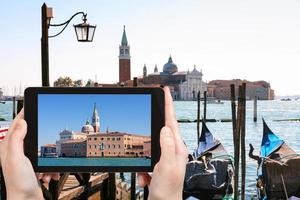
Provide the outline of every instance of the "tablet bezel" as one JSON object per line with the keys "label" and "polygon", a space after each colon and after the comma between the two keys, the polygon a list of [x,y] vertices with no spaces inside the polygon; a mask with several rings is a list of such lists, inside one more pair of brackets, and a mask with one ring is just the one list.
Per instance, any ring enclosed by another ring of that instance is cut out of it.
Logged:
{"label": "tablet bezel", "polygon": [[[30,87],[25,90],[24,99],[24,116],[27,123],[27,134],[24,141],[24,152],[31,162],[33,167],[36,172],[151,172],[158,161],[160,157],[160,148],[159,137],[161,128],[165,125],[164,92],[162,88],[130,87],[114,87],[110,88],[106,87]],[[38,166],[38,94],[151,94],[151,166]]]}

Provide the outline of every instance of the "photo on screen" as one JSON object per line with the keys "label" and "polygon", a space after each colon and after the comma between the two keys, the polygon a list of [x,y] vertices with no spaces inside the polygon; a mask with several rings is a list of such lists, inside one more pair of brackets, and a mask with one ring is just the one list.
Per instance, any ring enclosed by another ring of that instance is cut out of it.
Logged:
{"label": "photo on screen", "polygon": [[38,94],[38,166],[151,166],[151,94],[46,94]]}

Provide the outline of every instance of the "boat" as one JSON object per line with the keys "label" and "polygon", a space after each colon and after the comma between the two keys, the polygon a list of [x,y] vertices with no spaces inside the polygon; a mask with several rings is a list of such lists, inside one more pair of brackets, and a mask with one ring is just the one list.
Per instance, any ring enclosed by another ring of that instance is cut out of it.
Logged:
{"label": "boat", "polygon": [[292,101],[292,99],[288,98],[284,98],[279,100],[283,101]]}
{"label": "boat", "polygon": [[7,102],[4,101],[0,101],[0,104],[5,104]]}
{"label": "boat", "polygon": [[285,141],[272,132],[272,131],[263,119],[263,136],[261,146],[260,156],[258,169],[257,174],[257,192],[259,199],[278,200],[283,199],[287,199],[291,197],[296,197],[300,198],[300,155],[298,154],[291,148],[285,143]]}
{"label": "boat", "polygon": [[219,99],[216,99],[212,97],[208,97],[206,103],[209,104],[224,104],[224,102]]}
{"label": "boat", "polygon": [[193,154],[194,155],[189,155],[189,161],[186,167],[186,173],[184,182],[184,186],[183,199],[188,199],[186,198],[193,197],[198,198],[202,200],[215,199],[232,199],[233,193],[233,179],[234,173],[233,160],[219,140],[215,138],[207,127],[205,123],[202,123],[202,128],[198,146]]}

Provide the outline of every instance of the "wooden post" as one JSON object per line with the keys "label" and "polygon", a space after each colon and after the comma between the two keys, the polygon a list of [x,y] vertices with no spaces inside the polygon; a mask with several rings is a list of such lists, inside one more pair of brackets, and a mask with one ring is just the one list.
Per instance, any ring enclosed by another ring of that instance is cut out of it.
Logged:
{"label": "wooden post", "polygon": [[147,200],[148,199],[149,191],[149,190],[148,186],[145,186],[144,189],[144,198],[142,199]]}
{"label": "wooden post", "polygon": [[125,181],[124,173],[122,172],[121,171],[120,176],[121,181]]}
{"label": "wooden post", "polygon": [[107,184],[107,188],[103,188],[106,189],[106,193],[108,193],[104,196],[107,197],[103,199],[111,200],[115,200],[116,196],[116,186],[115,173],[109,173],[108,181]]}
{"label": "wooden post", "polygon": [[245,133],[246,115],[246,83],[243,83],[242,86],[241,105],[241,127],[240,132],[241,130],[240,136],[241,134],[241,173],[242,177],[241,192],[241,200],[245,200],[245,184],[246,178],[245,180],[246,174],[246,156],[245,137]]}
{"label": "wooden post", "polygon": [[13,114],[12,112],[13,116],[13,120],[16,116],[16,98],[14,95],[13,100]]}
{"label": "wooden post", "polygon": [[204,91],[204,114],[203,121],[206,122],[206,118],[207,108],[207,91]]}
{"label": "wooden post", "polygon": [[136,173],[131,173],[131,200],[136,200]]}
{"label": "wooden post", "polygon": [[257,96],[255,96],[254,101],[254,105],[252,106],[254,106],[253,110],[254,112],[253,117],[253,121],[256,122],[257,122]]}
{"label": "wooden post", "polygon": [[197,95],[197,145],[199,144],[200,134],[200,90]]}
{"label": "wooden post", "polygon": [[231,103],[232,115],[233,133],[234,152],[234,169],[235,167],[234,176],[234,199],[237,200],[238,198],[238,193],[239,175],[239,142],[238,135],[237,130],[238,132],[237,125],[236,108],[236,104],[235,99],[236,101],[235,92],[235,85],[233,84],[229,87],[231,87]]}
{"label": "wooden post", "polygon": [[138,86],[138,82],[137,77],[134,77],[133,84],[134,87],[137,87]]}
{"label": "wooden post", "polygon": [[41,54],[42,80],[42,86],[50,86],[49,79],[49,56],[48,37],[48,30],[47,11],[47,5],[44,3],[41,8],[41,22],[42,22],[41,26],[42,30],[41,45]]}

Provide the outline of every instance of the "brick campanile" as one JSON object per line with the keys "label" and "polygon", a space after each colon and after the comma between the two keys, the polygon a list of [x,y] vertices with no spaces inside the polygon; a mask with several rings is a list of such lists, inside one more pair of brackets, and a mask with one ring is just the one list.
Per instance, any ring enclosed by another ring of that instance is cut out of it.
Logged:
{"label": "brick campanile", "polygon": [[119,47],[119,83],[126,82],[126,81],[131,79],[130,53],[130,47],[128,44],[128,43],[125,30],[125,25],[124,27],[123,34],[121,42],[121,44]]}

